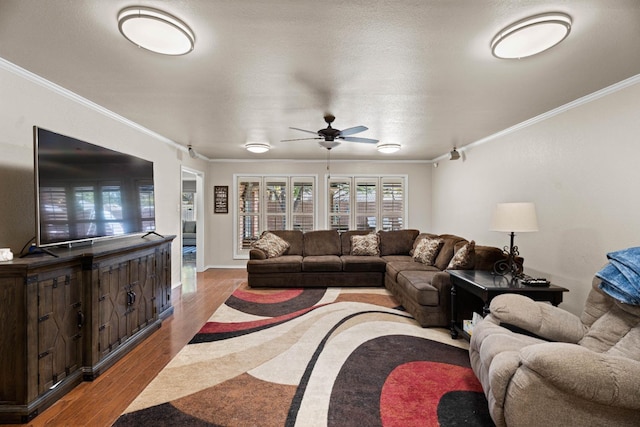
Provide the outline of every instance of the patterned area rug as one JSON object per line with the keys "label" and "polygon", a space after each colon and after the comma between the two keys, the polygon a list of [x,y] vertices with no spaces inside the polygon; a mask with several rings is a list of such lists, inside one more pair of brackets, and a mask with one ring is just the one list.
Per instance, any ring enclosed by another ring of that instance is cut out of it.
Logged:
{"label": "patterned area rug", "polygon": [[255,290],[241,286],[212,316],[190,342],[159,374],[116,422],[115,426],[468,426],[492,426],[480,384],[470,368],[468,353],[462,340],[452,340],[445,329],[421,328],[384,289],[353,289],[339,288],[317,289]]}

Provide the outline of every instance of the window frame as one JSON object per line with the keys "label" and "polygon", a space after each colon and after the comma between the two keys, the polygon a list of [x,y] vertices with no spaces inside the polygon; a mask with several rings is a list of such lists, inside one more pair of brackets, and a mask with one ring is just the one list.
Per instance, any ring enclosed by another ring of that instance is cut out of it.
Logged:
{"label": "window frame", "polygon": [[[384,219],[392,214],[398,215],[399,211],[384,211],[384,185],[388,183],[400,183],[402,187],[402,202],[401,200],[402,211],[400,216],[401,228],[395,229],[404,229],[408,223],[408,196],[409,186],[408,175],[404,174],[394,174],[374,175],[370,174],[350,175],[341,174],[329,176],[325,175],[326,192],[325,207],[325,219],[327,224],[327,228],[332,229],[344,230],[344,228],[338,226],[337,228],[332,226],[332,218],[339,215],[343,217],[348,216],[349,220],[347,230],[356,230],[356,229],[377,231],[390,229],[392,228],[384,228],[385,221]],[[358,217],[364,215],[366,216],[362,209],[358,209],[358,183],[376,183],[375,188],[376,195],[375,206],[375,227],[358,227]],[[332,202],[331,193],[332,183],[344,183],[349,185],[349,203],[348,214],[343,214],[332,212],[331,207]]]}
{"label": "window frame", "polygon": [[[240,223],[239,200],[239,185],[243,182],[259,182],[258,195],[258,212],[249,214],[258,218],[258,235],[268,229],[268,217],[281,216],[284,220],[284,229],[293,229],[294,216],[311,217],[312,230],[318,229],[318,177],[314,174],[233,174],[233,186],[234,190],[232,193],[233,203],[234,259],[249,259],[249,249],[242,247],[239,240],[240,232],[239,227]],[[268,210],[269,205],[267,187],[267,183],[276,183],[284,180],[286,184],[285,203],[285,212],[272,212]],[[298,183],[311,184],[312,204],[311,212],[294,212],[293,208],[295,188]]]}

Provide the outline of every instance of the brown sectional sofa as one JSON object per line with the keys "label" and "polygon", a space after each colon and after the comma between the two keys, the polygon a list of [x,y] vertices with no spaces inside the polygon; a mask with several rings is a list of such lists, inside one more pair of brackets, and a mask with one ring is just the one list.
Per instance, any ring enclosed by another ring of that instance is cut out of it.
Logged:
{"label": "brown sectional sofa", "polygon": [[[420,234],[418,230],[409,229],[393,231],[379,231],[379,255],[356,256],[351,254],[351,236],[369,234],[369,231],[350,231],[339,233],[334,230],[320,230],[303,233],[295,230],[271,231],[289,243],[289,249],[283,254],[269,259],[265,252],[256,248],[251,249],[250,258],[247,263],[248,283],[250,287],[363,287],[385,286],[416,319],[423,326],[449,326],[450,316],[450,277],[445,271],[456,251],[469,242],[465,238],[451,235]],[[413,259],[413,251],[422,237],[441,237],[445,242],[438,254],[433,266],[426,265]],[[496,247],[476,246],[471,268],[491,270],[495,262],[504,257],[503,252]]]}

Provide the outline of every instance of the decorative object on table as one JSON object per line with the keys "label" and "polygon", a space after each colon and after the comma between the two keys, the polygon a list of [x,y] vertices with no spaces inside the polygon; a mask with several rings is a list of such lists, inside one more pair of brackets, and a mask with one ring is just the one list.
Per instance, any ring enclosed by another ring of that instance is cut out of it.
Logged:
{"label": "decorative object on table", "polygon": [[0,261],[9,261],[13,259],[13,254],[10,249],[11,248],[0,248]]}
{"label": "decorative object on table", "polygon": [[228,213],[228,186],[214,186],[214,213]]}
{"label": "decorative object on table", "polygon": [[537,217],[534,204],[529,202],[521,202],[519,203],[501,203],[497,204],[491,223],[491,231],[510,232],[510,246],[503,249],[507,259],[498,261],[494,266],[494,272],[500,275],[511,274],[518,277],[522,272],[522,266],[515,262],[516,257],[519,256],[519,252],[518,247],[514,245],[515,232],[531,232],[538,231]]}

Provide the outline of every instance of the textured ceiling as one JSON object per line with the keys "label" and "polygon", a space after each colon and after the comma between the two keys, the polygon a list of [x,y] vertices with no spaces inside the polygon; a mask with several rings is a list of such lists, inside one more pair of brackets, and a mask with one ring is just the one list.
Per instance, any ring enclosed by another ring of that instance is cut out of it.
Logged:
{"label": "textured ceiling", "polygon": [[[372,145],[346,142],[331,151],[334,159],[434,159],[456,146],[461,147],[640,73],[640,2],[636,0],[513,1],[481,0],[348,1],[344,0],[176,0],[172,1],[70,0],[0,0],[0,53],[1,57],[153,131],[213,159],[325,159],[327,152],[314,141],[279,142],[307,136],[288,127],[316,130],[326,127],[322,117],[326,111],[336,115],[336,129],[365,125],[370,130],[356,135],[402,145],[402,150],[389,156],[378,153]],[[188,23],[196,34],[195,50],[186,56],[168,57],[138,49],[119,34],[116,18],[119,9],[137,4],[164,9]],[[561,10],[573,18],[572,32],[563,43],[540,55],[521,60],[499,60],[490,55],[489,44],[496,32],[509,24],[530,15]],[[247,140],[267,139],[274,149],[263,155],[247,153],[243,146]]]}

